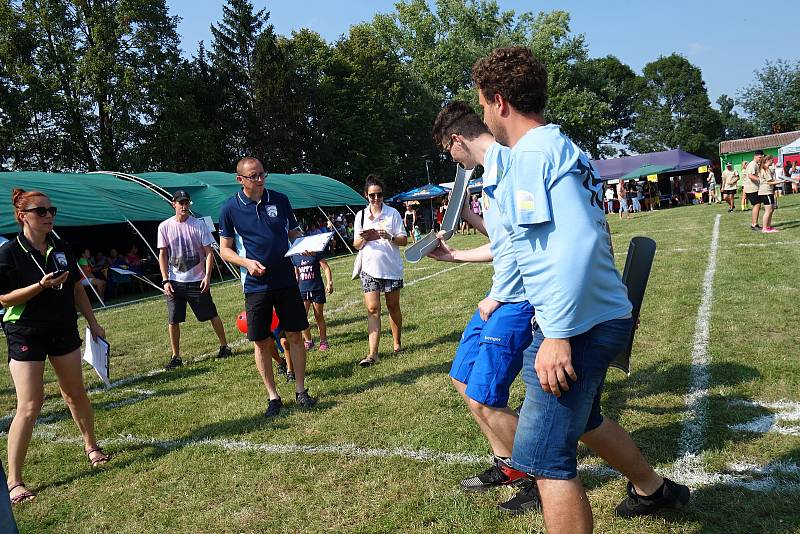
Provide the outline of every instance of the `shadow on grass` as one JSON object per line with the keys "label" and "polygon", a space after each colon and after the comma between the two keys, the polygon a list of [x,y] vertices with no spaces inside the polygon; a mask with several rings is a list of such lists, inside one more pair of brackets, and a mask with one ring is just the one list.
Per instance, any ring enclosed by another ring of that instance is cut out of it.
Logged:
{"label": "shadow on grass", "polygon": [[800,220],[794,220],[790,221],[785,221],[772,224],[775,228],[784,229],[788,229],[793,228],[800,227]]}
{"label": "shadow on grass", "polygon": [[[444,362],[436,364],[431,364],[415,368],[384,376],[377,377],[342,388],[330,390],[327,394],[331,396],[362,393],[371,389],[391,384],[411,384],[421,377],[431,374],[446,373],[450,368],[450,362]],[[353,363],[354,367],[357,367],[357,363]]]}

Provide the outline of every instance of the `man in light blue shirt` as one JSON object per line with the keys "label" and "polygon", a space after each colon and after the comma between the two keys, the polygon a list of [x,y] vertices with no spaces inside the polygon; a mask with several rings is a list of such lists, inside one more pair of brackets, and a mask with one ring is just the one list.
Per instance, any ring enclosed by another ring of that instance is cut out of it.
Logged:
{"label": "man in light blue shirt", "polygon": [[[495,457],[493,465],[483,473],[460,481],[462,488],[469,491],[482,491],[494,486],[516,484],[522,481],[530,484],[526,474],[514,469],[509,465],[518,419],[517,414],[508,407],[509,389],[521,369],[523,352],[532,340],[530,326],[534,310],[527,300],[508,234],[501,226],[500,215],[491,194],[484,194],[482,204],[483,218],[474,212],[466,202],[462,207],[462,217],[476,229],[490,238],[490,242],[480,248],[478,253],[487,258],[482,261],[493,261],[494,270],[491,289],[487,297],[480,302],[477,310],[464,331],[451,368],[450,375],[454,385],[464,398],[471,412],[490,444]],[[433,138],[457,161],[470,170],[480,164],[484,166],[483,184],[493,183],[506,166],[509,150],[495,142],[487,127],[465,102],[456,101],[445,107],[438,115],[433,127]],[[469,261],[470,251],[457,251],[462,255],[454,257],[447,254],[448,247],[442,246],[432,254],[433,258],[448,261]]]}
{"label": "man in light blue shirt", "polygon": [[536,309],[537,321],[531,346],[525,352],[522,374],[527,390],[515,438],[511,466],[535,477],[541,497],[545,524],[549,532],[590,533],[593,527],[591,509],[577,473],[577,441],[581,440],[629,479],[628,496],[615,510],[623,517],[650,514],[661,508],[684,509],[689,501],[689,489],[657,475],[624,429],[601,413],[600,400],[607,367],[626,345],[632,329],[631,305],[613,261],[601,196],[601,181],[585,154],[554,125],[547,124],[543,117],[547,96],[547,71],[525,46],[495,49],[489,56],[478,60],[472,70],[486,124],[501,144],[511,147],[511,158],[494,191],[504,227],[510,237],[527,296]]}

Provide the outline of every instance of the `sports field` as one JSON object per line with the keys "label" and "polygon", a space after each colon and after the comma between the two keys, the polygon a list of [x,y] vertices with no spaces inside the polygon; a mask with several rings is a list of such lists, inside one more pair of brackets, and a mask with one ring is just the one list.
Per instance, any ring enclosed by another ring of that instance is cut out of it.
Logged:
{"label": "sports field", "polygon": [[[252,359],[252,349],[234,328],[235,315],[244,307],[238,283],[214,286],[213,293],[237,356],[214,362],[215,337],[210,327],[189,320],[183,330],[183,369],[167,373],[159,370],[169,358],[165,305],[157,299],[97,313],[112,345],[112,388],[105,390],[90,369],[85,374],[95,409],[98,438],[115,459],[107,466],[92,471],[82,451],[79,435],[59,395],[52,373],[47,371],[46,401],[25,466],[25,480],[39,498],[14,508],[21,532],[540,532],[543,523],[539,514],[510,518],[497,511],[494,504],[511,496],[510,488],[472,496],[458,490],[458,481],[487,467],[488,446],[449,381],[447,371],[461,331],[490,284],[491,266],[445,264],[427,260],[407,266],[402,297],[405,353],[388,356],[389,334],[383,340],[380,364],[362,370],[356,362],[366,354],[366,321],[359,284],[350,280],[351,257],[331,261],[336,288],[328,303],[330,352],[310,351],[308,385],[321,402],[315,410],[303,413],[293,405],[293,385],[279,381],[286,408],[276,420],[263,420],[266,398]],[[603,409],[625,426],[660,472],[694,487],[689,513],[632,520],[615,519],[612,508],[624,497],[625,481],[582,448],[581,475],[590,495],[597,532],[800,532],[800,351],[798,347],[800,278],[800,196],[783,197],[773,220],[780,233],[765,235],[749,230],[749,212],[728,214],[722,204],[685,207],[637,215],[633,221],[609,217],[620,269],[631,236],[649,235],[659,243],[634,348],[632,376],[610,370]],[[0,390],[1,430],[7,430],[16,399],[9,375],[4,371]],[[464,248],[484,243],[482,236],[456,236],[454,246]],[[523,385],[514,384],[512,407],[523,397]]]}

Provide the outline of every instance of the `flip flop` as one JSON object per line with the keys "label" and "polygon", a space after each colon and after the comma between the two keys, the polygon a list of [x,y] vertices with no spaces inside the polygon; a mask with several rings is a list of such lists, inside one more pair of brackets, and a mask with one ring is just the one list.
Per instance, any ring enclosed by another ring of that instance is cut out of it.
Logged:
{"label": "flip flop", "polygon": [[397,348],[393,350],[393,354],[397,355],[403,352],[404,352],[405,348],[401,346],[402,347]]}
{"label": "flip flop", "polygon": [[369,355],[363,359],[358,364],[362,367],[368,367],[372,365],[377,362],[377,357],[371,356],[373,355]]}
{"label": "flip flop", "polygon": [[[107,463],[112,459],[112,455],[104,453],[101,447],[96,447],[86,452],[87,456],[92,467],[97,467],[103,465]],[[96,452],[100,453],[99,455],[94,458],[93,459],[91,455]]]}
{"label": "flip flop", "polygon": [[[34,500],[36,497],[35,493],[25,488],[25,491],[13,497],[10,497],[10,501],[12,505],[15,505]],[[19,487],[25,487],[25,482],[20,482],[8,488],[9,494],[15,489]]]}

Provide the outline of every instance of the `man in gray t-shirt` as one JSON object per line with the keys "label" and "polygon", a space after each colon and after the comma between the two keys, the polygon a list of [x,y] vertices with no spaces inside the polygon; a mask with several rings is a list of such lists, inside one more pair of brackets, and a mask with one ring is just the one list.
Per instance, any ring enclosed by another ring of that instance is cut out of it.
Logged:
{"label": "man in gray t-shirt", "polygon": [[180,323],[185,321],[187,302],[200,322],[210,320],[214,330],[218,337],[220,346],[217,358],[223,358],[233,355],[227,344],[224,328],[210,294],[210,281],[213,265],[213,238],[208,228],[204,222],[190,215],[191,200],[187,191],[179,190],[173,194],[172,202],[176,215],[164,221],[158,227],[159,264],[162,277],[162,285],[166,297],[168,312],[168,328],[172,352],[172,356],[165,369],[169,370],[182,365],[179,349],[180,341]]}

